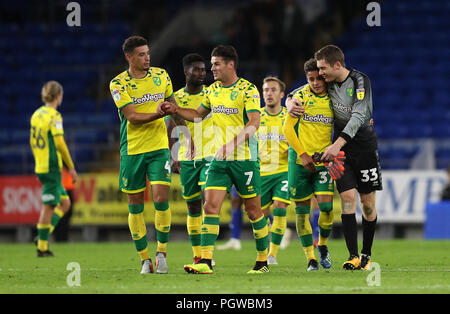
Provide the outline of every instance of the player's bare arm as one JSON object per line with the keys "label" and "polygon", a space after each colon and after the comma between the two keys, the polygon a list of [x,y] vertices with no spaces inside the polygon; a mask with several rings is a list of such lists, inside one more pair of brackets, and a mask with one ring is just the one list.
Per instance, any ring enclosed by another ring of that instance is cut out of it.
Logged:
{"label": "player's bare arm", "polygon": [[231,141],[222,146],[217,152],[214,159],[220,160],[224,160],[228,156],[233,153],[238,146],[247,140],[254,135],[259,128],[260,124],[260,112],[248,112],[247,115],[249,120],[242,131]]}
{"label": "player's bare arm", "polygon": [[132,124],[142,124],[150,122],[158,119],[164,116],[164,114],[161,114],[157,112],[155,113],[139,113],[135,111],[135,107],[134,104],[130,104],[126,106],[121,108],[121,112],[125,115],[126,119]]}
{"label": "player's bare arm", "polygon": [[344,138],[340,137],[338,137],[338,138],[333,144],[328,147],[327,148],[324,153],[321,160],[324,161],[331,161],[335,159],[339,152],[342,148],[347,142]]}
{"label": "player's bare arm", "polygon": [[295,98],[291,97],[288,96],[285,102],[286,107],[288,112],[291,116],[296,117],[302,116],[305,110],[304,107],[303,103],[299,100]]}
{"label": "player's bare arm", "polygon": [[168,102],[164,102],[159,105],[157,111],[161,114],[168,115],[177,116],[183,119],[191,122],[195,122],[204,119],[211,111],[200,105],[197,109],[183,108],[179,107],[176,103]]}

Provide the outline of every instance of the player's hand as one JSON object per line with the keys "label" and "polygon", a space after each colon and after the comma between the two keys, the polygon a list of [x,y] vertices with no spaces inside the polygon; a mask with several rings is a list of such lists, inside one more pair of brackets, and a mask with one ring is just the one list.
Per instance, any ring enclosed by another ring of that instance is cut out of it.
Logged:
{"label": "player's hand", "polygon": [[340,150],[340,149],[335,143],[327,147],[327,148],[323,154],[321,160],[323,162],[329,162],[334,160],[338,154]]}
{"label": "player's hand", "polygon": [[77,179],[78,179],[78,175],[75,169],[75,168],[67,170],[69,171],[69,172],[72,177],[72,182],[73,184],[76,183]]}
{"label": "player's hand", "polygon": [[193,139],[191,138],[189,142],[190,142],[190,146],[187,152],[186,153],[186,157],[188,160],[192,160],[194,159],[196,154],[196,150]]}
{"label": "player's hand", "polygon": [[173,114],[174,114],[177,112],[178,106],[170,102],[165,101],[158,104],[157,111],[157,113],[161,115],[162,116]]}
{"label": "player's hand", "polygon": [[302,162],[303,167],[309,171],[313,173],[314,173],[317,171],[313,160],[307,153],[303,153],[300,157]]}
{"label": "player's hand", "polygon": [[179,174],[180,172],[181,165],[180,161],[174,160],[172,158],[171,163],[171,172],[174,173]]}
{"label": "player's hand", "polygon": [[285,103],[287,110],[288,113],[292,116],[296,118],[302,116],[305,110],[304,105],[301,101],[295,98],[287,98]]}
{"label": "player's hand", "polygon": [[324,164],[328,171],[332,179],[336,181],[337,180],[341,178],[344,173],[345,169],[344,164],[345,158],[345,153],[342,151],[340,151],[337,156],[333,161]]}
{"label": "player's hand", "polygon": [[234,147],[233,143],[228,143],[219,148],[214,157],[216,160],[221,161],[226,159],[228,155],[229,155],[234,151]]}

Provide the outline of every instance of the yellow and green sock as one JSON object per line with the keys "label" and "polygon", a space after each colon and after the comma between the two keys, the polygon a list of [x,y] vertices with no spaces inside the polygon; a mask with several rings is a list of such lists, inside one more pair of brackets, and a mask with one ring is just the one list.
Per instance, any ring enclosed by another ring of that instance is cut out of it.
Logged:
{"label": "yellow and green sock", "polygon": [[147,234],[145,222],[143,212],[144,208],[144,204],[129,204],[129,211],[128,222],[130,231],[137,251],[142,261],[150,258],[148,251],[147,242]]}
{"label": "yellow and green sock", "polygon": [[310,212],[310,205],[302,205],[300,206],[296,206],[295,211],[296,209],[296,226],[297,232],[307,259],[308,261],[312,259],[316,259],[315,256],[313,244],[313,237],[312,228],[309,220]]}
{"label": "yellow and green sock", "polygon": [[187,221],[187,229],[191,244],[193,252],[194,257],[201,257],[201,239],[202,219],[202,215],[201,213],[197,214],[192,214],[188,212]]}
{"label": "yellow and green sock", "polygon": [[327,202],[323,203],[319,203],[320,212],[318,224],[319,224],[319,239],[318,244],[319,246],[326,245],[331,232],[334,218],[333,207],[333,203],[331,202]]}
{"label": "yellow and green sock", "polygon": [[51,224],[42,224],[38,223],[37,226],[38,239],[37,246],[38,250],[43,251],[47,251],[48,249],[48,241],[50,233]]}
{"label": "yellow and green sock", "polygon": [[154,202],[155,210],[155,225],[157,241],[157,252],[166,253],[167,249],[167,245],[169,240],[169,236],[171,224],[171,213],[168,201],[164,202]]}
{"label": "yellow and green sock", "polygon": [[51,235],[58,224],[60,220],[64,215],[64,213],[61,209],[57,208],[54,210],[54,214],[52,215],[50,231],[50,233]]}
{"label": "yellow and green sock", "polygon": [[217,215],[207,215],[205,214],[203,222],[201,229],[201,255],[202,259],[212,259],[215,243],[218,236],[220,227],[219,216]]}
{"label": "yellow and green sock", "polygon": [[271,238],[270,248],[269,255],[276,257],[282,240],[283,236],[285,232],[287,223],[286,220],[286,208],[275,208],[273,211],[273,223],[270,230]]}
{"label": "yellow and green sock", "polygon": [[261,217],[255,220],[251,220],[255,242],[256,243],[257,257],[256,261],[263,261],[261,262],[267,261],[268,251],[268,236],[269,232],[267,222],[267,220],[263,214]]}

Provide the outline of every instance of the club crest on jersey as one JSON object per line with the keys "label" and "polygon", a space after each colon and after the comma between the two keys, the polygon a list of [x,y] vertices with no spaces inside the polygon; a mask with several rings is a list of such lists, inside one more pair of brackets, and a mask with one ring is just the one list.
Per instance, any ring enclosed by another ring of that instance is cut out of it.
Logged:
{"label": "club crest on jersey", "polygon": [[357,99],[360,100],[364,99],[365,94],[365,90],[364,88],[362,89],[358,89],[356,90],[357,94]]}
{"label": "club crest on jersey", "polygon": [[154,81],[155,85],[160,86],[161,84],[161,78],[159,77],[153,77],[153,83]]}
{"label": "club crest on jersey", "polygon": [[353,88],[347,88],[347,94],[350,98],[351,97],[354,95]]}
{"label": "club crest on jersey", "polygon": [[230,95],[230,99],[233,101],[236,99],[239,93],[238,91],[232,91]]}

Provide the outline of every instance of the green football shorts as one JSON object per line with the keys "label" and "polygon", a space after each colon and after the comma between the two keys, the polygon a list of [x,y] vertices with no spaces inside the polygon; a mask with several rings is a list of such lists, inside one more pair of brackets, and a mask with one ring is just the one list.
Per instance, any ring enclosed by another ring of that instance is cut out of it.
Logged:
{"label": "green football shorts", "polygon": [[226,160],[222,161],[212,160],[208,171],[206,184],[205,186],[205,190],[225,190],[229,192],[233,184],[235,185],[238,195],[243,198],[251,198],[255,197],[261,193],[261,183],[260,176],[259,161],[244,160],[240,161],[228,161]]}
{"label": "green football shorts", "polygon": [[191,201],[198,200],[202,198],[202,190],[206,184],[206,180],[208,169],[209,169],[210,161],[203,159],[198,160],[188,161],[181,161],[180,176],[181,185],[183,198],[187,201]]}
{"label": "green football shorts", "polygon": [[171,181],[171,175],[170,154],[168,149],[162,149],[141,154],[131,155],[122,155],[120,158],[120,168],[119,187],[121,191],[132,194],[141,192],[146,189],[146,177],[150,182],[151,185],[155,184],[170,185]]}
{"label": "green football shorts", "polygon": [[292,203],[289,201],[288,178],[288,172],[283,172],[281,173],[263,176],[261,176],[261,208],[264,209],[271,205],[273,201],[277,200],[288,204]]}
{"label": "green football shorts", "polygon": [[289,162],[289,176],[288,174],[290,199],[297,202],[308,200],[314,195],[334,195],[334,183],[324,166],[320,166],[316,167],[317,171],[316,173],[312,173],[305,169],[303,166],[293,162]]}
{"label": "green football shorts", "polygon": [[62,184],[61,176],[61,172],[52,172],[48,173],[41,173],[37,174],[39,180],[43,186],[42,193],[42,203],[47,205],[56,206],[60,203],[61,199],[69,199],[68,195]]}

